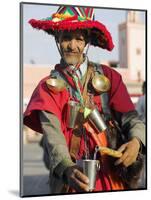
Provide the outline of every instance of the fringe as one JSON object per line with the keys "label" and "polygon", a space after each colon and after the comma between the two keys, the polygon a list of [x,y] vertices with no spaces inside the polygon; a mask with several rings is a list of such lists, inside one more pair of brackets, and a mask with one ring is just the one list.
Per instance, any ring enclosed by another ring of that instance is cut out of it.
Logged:
{"label": "fringe", "polygon": [[53,31],[58,30],[56,31],[72,30],[81,29],[94,29],[94,31],[92,30],[92,34],[93,36],[91,39],[91,44],[95,46],[98,46],[104,49],[106,49],[110,51],[112,50],[114,46],[111,35],[108,31],[106,27],[101,23],[97,21],[93,21],[89,20],[85,21],[80,21],[74,20],[72,21],[68,19],[62,20],[64,21],[54,22],[50,20],[43,21],[45,20],[39,20],[31,19],[29,22],[33,28],[45,30],[44,31],[52,30]]}

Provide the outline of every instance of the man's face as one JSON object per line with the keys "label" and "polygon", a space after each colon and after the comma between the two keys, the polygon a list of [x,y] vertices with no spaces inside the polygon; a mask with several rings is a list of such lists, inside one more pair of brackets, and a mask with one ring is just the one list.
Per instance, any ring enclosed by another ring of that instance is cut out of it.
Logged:
{"label": "man's face", "polygon": [[62,55],[64,59],[68,65],[75,65],[83,62],[83,52],[86,45],[85,36],[83,31],[79,30],[74,30],[76,31],[65,31],[60,34],[59,39],[60,47],[62,54]]}

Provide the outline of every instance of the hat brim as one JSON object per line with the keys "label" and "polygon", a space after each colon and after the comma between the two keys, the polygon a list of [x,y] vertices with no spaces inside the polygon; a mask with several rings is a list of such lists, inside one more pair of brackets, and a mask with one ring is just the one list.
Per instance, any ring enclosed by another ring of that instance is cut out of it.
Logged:
{"label": "hat brim", "polygon": [[53,22],[52,20],[39,20],[31,19],[29,22],[33,28],[40,29],[38,30],[43,30],[48,33],[54,35],[56,31],[62,31],[66,30],[71,31],[69,30],[84,29],[89,29],[91,30],[90,41],[91,45],[100,47],[104,49],[106,49],[110,51],[114,48],[114,46],[111,35],[105,26],[101,23],[97,21],[93,21],[89,20],[85,21],[67,21],[65,20],[57,22]]}

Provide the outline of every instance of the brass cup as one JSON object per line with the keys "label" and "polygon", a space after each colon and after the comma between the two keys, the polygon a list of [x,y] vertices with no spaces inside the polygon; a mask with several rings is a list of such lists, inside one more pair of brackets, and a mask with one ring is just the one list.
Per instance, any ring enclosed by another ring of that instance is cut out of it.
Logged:
{"label": "brass cup", "polygon": [[52,92],[57,93],[63,91],[65,89],[66,85],[65,81],[64,81],[61,79],[51,78],[47,80],[46,81],[47,86]]}
{"label": "brass cup", "polygon": [[110,88],[111,86],[110,81],[106,76],[99,74],[97,75],[95,75],[92,80],[92,85],[96,92],[100,93],[103,92],[107,92]]}
{"label": "brass cup", "polygon": [[98,132],[102,132],[106,130],[107,128],[106,124],[102,116],[96,108],[88,115],[87,119],[88,117],[88,119],[91,123],[98,131]]}
{"label": "brass cup", "polygon": [[80,108],[80,106],[78,102],[71,100],[68,102],[67,111],[67,115],[66,119],[67,127],[70,128],[75,128],[76,123],[78,115]]}

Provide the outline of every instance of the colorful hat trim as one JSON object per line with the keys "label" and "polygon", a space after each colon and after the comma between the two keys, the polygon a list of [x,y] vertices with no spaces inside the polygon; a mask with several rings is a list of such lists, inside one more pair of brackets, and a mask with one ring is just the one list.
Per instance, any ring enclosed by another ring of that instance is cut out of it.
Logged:
{"label": "colorful hat trim", "polygon": [[97,46],[110,51],[112,50],[114,46],[111,35],[105,26],[101,23],[97,21],[94,21],[94,15],[93,8],[73,7],[63,7],[63,6],[58,9],[57,13],[55,13],[51,16],[41,20],[31,19],[29,22],[33,28],[40,29],[45,31],[50,34],[54,35],[56,30],[57,31],[62,31],[66,30],[71,31],[69,30],[84,29],[91,29],[90,41],[91,45]]}

